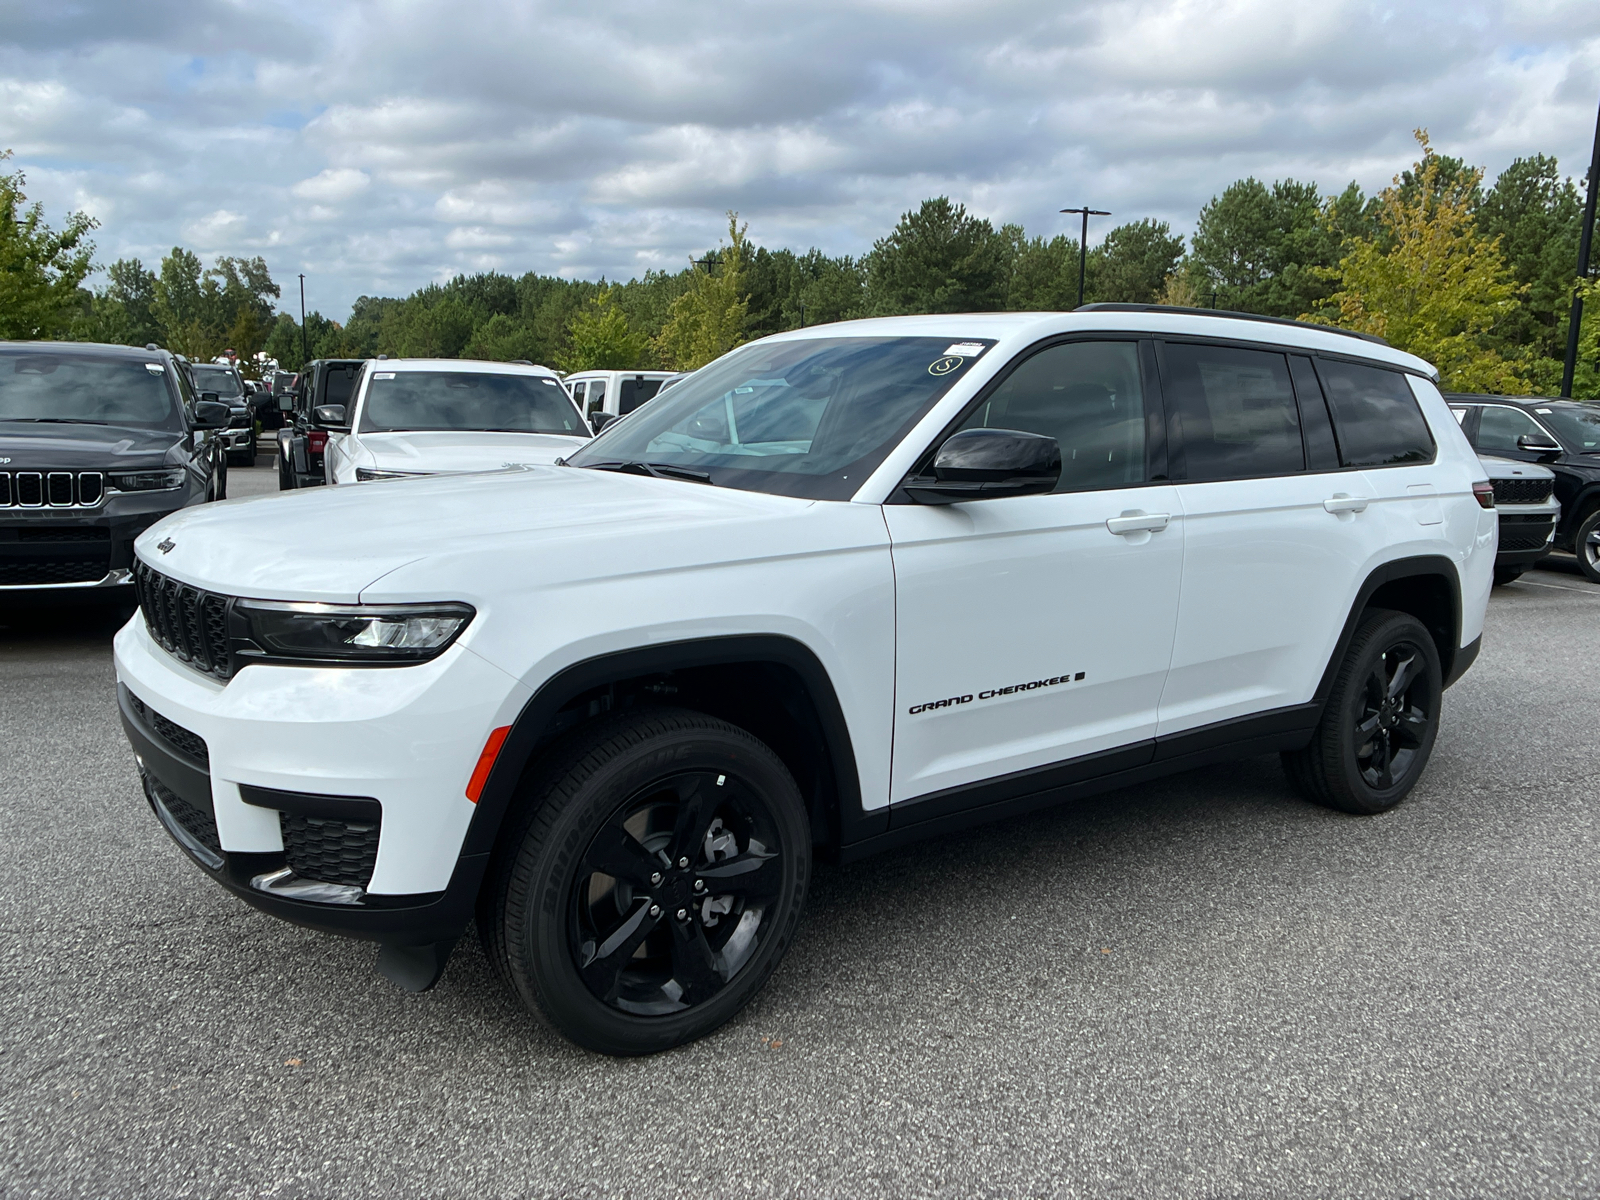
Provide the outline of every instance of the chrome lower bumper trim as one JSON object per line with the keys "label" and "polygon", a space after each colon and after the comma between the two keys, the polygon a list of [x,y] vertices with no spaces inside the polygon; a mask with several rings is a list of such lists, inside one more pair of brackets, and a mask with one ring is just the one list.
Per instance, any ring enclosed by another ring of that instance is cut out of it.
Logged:
{"label": "chrome lower bumper trim", "polygon": [[101,588],[132,585],[131,569],[120,568],[109,571],[101,580],[92,581],[46,584],[0,584],[0,592],[31,591],[71,589],[84,589]]}
{"label": "chrome lower bumper trim", "polygon": [[363,888],[352,885],[344,885],[301,878],[289,867],[254,876],[250,881],[251,888],[267,894],[306,902],[345,905],[359,905],[364,902],[365,892]]}

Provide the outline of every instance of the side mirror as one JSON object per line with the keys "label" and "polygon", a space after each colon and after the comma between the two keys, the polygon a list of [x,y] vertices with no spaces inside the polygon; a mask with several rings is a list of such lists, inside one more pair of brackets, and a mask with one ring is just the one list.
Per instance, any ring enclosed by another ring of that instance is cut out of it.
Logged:
{"label": "side mirror", "polygon": [[1063,460],[1056,439],[1024,431],[998,429],[968,429],[948,437],[936,454],[931,475],[907,480],[904,488],[914,501],[925,504],[943,504],[987,498],[1048,493],[1058,484]]}
{"label": "side mirror", "polygon": [[194,425],[197,430],[215,430],[227,428],[231,419],[231,410],[228,405],[217,401],[214,393],[202,393],[202,397],[194,406]]}
{"label": "side mirror", "polygon": [[277,397],[277,406],[279,411],[287,413],[292,411],[294,407],[294,397],[293,393],[286,392],[280,393]]}
{"label": "side mirror", "polygon": [[617,419],[618,415],[598,410],[590,415],[589,420],[592,431],[596,434],[600,433],[604,428]]}
{"label": "side mirror", "polygon": [[1543,433],[1523,434],[1517,438],[1517,446],[1523,450],[1535,453],[1550,453],[1559,454],[1562,450],[1561,445],[1551,437]]}
{"label": "side mirror", "polygon": [[219,401],[219,393],[212,391],[204,391],[199,394],[199,400],[203,402],[215,402]]}
{"label": "side mirror", "polygon": [[314,417],[317,424],[325,427],[340,428],[345,427],[347,409],[345,405],[329,404],[318,406],[314,411]]}

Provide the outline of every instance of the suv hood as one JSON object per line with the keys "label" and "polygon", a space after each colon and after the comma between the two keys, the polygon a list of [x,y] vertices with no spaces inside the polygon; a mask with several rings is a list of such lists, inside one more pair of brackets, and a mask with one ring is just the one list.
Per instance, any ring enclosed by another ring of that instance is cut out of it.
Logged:
{"label": "suv hood", "polygon": [[107,425],[39,423],[0,420],[0,460],[10,458],[10,463],[0,462],[0,470],[63,469],[99,470],[136,468],[158,463],[183,435],[175,430]]}
{"label": "suv hood", "polygon": [[469,431],[440,431],[432,432],[384,432],[359,434],[360,445],[367,451],[364,464],[381,469],[442,473],[496,470],[511,466],[553,463],[555,459],[571,452],[590,439],[584,435],[567,436],[547,434]]}
{"label": "suv hood", "polygon": [[398,568],[427,559],[452,560],[439,568],[450,584],[439,588],[440,599],[477,592],[474,563],[527,563],[532,571],[555,556],[570,564],[554,573],[624,571],[636,547],[651,546],[652,553],[711,554],[728,541],[706,529],[764,521],[811,507],[813,501],[591,469],[534,467],[491,473],[313,488],[186,508],[150,528],[135,542],[137,555],[158,570],[184,582],[226,594],[266,599],[356,602],[364,589]]}

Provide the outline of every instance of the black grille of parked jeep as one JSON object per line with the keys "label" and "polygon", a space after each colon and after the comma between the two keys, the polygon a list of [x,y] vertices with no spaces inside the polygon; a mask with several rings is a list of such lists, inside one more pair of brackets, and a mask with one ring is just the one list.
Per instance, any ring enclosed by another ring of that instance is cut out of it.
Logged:
{"label": "black grille of parked jeep", "polygon": [[127,695],[131,705],[148,726],[172,747],[201,764],[209,767],[209,755],[207,745],[203,738],[154,711],[130,691]]}
{"label": "black grille of parked jeep", "polygon": [[1527,551],[1541,548],[1548,542],[1554,521],[1552,517],[1534,516],[1523,517],[1502,515],[1499,521],[1498,551]]}
{"label": "black grille of parked jeep", "polygon": [[1495,499],[1497,504],[1537,504],[1547,502],[1553,490],[1553,480],[1545,479],[1506,478],[1492,480]]}
{"label": "black grille of parked jeep", "polygon": [[280,811],[280,823],[287,864],[299,878],[367,888],[374,869],[380,834],[380,823],[355,822]]}
{"label": "black grille of parked jeep", "polygon": [[169,653],[199,670],[222,679],[231,678],[234,668],[227,628],[227,617],[230,598],[187,585],[164,575],[139,560],[135,563],[133,578],[140,607],[152,637]]}
{"label": "black grille of parked jeep", "polygon": [[174,820],[199,843],[220,857],[222,851],[213,813],[199,809],[185,800],[152,776],[146,774],[145,781],[155,798]]}

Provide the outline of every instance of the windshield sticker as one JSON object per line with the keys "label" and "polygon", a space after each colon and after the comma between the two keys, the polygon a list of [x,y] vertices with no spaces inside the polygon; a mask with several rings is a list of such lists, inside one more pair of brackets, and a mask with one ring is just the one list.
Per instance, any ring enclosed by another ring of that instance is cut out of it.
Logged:
{"label": "windshield sticker", "polygon": [[397,376],[395,372],[378,372],[373,375],[374,380],[388,380],[393,379]]}
{"label": "windshield sticker", "polygon": [[146,371],[154,375],[164,375],[164,366],[156,363],[144,363]]}
{"label": "windshield sticker", "polygon": [[979,357],[987,347],[980,343],[957,343],[949,346],[944,353],[948,356],[971,357]]}
{"label": "windshield sticker", "polygon": [[935,376],[941,376],[951,373],[963,365],[965,358],[960,356],[948,355],[932,362],[928,368],[928,373]]}

